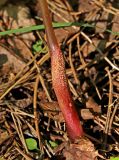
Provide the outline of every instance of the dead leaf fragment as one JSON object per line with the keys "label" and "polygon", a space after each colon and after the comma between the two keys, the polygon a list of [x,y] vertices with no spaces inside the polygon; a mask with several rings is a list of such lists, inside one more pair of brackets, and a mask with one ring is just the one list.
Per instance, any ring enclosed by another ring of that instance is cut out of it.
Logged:
{"label": "dead leaf fragment", "polygon": [[77,139],[75,143],[71,143],[67,145],[65,149],[63,150],[63,154],[66,159],[67,160],[97,160],[97,153],[94,148],[94,146],[91,141],[90,141],[86,138],[85,137]]}
{"label": "dead leaf fragment", "polygon": [[101,113],[101,106],[96,103],[92,97],[89,97],[88,101],[86,103],[86,107],[88,108],[92,108],[94,112],[99,113]]}
{"label": "dead leaf fragment", "polygon": [[8,38],[8,43],[10,44],[12,48],[18,56],[22,58],[24,62],[25,61],[26,62],[31,59],[32,53],[28,47],[24,42],[24,41],[17,37],[11,37],[13,38]]}
{"label": "dead leaf fragment", "polygon": [[94,116],[89,109],[81,109],[81,117],[85,120],[93,119],[94,117]]}
{"label": "dead leaf fragment", "polygon": [[53,102],[49,102],[41,101],[40,104],[40,106],[48,116],[50,118],[54,120],[60,122],[58,123],[65,122],[64,119],[63,115],[59,107],[58,102],[54,101]]}
{"label": "dead leaf fragment", "polygon": [[1,46],[0,47],[0,75],[3,75],[4,72],[4,74],[11,73],[17,73],[25,67],[25,63],[17,57],[18,56],[12,53],[8,50]]}
{"label": "dead leaf fragment", "polygon": [[9,135],[7,131],[0,133],[0,144],[2,144],[7,138],[8,140]]}
{"label": "dead leaf fragment", "polygon": [[[24,5],[25,4],[19,3],[20,4],[16,5],[9,4],[3,8],[2,9],[0,12],[0,16],[3,16],[3,19],[5,23],[8,27],[8,29],[16,29],[21,27],[25,27],[35,25],[35,23],[34,19],[31,18],[30,12],[29,8]],[[25,43],[30,47],[31,47],[32,42],[36,41],[35,40],[35,37],[32,32],[29,33],[21,34],[20,37],[24,42]]]}

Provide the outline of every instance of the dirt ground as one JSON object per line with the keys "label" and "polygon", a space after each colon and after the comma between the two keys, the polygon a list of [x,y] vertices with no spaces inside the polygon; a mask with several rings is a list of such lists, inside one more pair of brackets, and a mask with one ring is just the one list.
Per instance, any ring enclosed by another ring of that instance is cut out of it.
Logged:
{"label": "dirt ground", "polygon": [[[59,159],[68,160],[78,160],[78,154],[83,154],[82,151],[77,150],[78,147],[70,142],[66,131],[66,127],[64,119],[59,107],[52,85],[50,55],[48,50],[46,37],[44,29],[40,30],[34,30],[29,32],[23,33],[19,31],[15,33],[2,36],[1,32],[14,29],[43,24],[41,13],[35,0],[29,0],[17,2],[14,0],[0,0],[0,160],[55,160]],[[52,21],[60,25],[54,30],[65,60],[66,73],[70,90],[85,132],[85,137],[91,141],[95,148],[96,158],[100,160],[106,159],[115,160],[119,160],[119,0],[71,0],[48,0],[49,9],[52,17]],[[69,27],[61,27],[59,21],[60,23],[75,22],[80,25],[72,25]],[[85,160],[89,160],[94,159],[85,155]],[[85,142],[81,142],[82,146],[85,148]]]}

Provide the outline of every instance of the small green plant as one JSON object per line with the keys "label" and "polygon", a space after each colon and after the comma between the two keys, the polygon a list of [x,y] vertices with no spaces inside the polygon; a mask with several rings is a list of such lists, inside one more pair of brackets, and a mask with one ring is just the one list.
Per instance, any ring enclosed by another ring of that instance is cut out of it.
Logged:
{"label": "small green plant", "polygon": [[35,45],[34,43],[32,47],[33,49],[33,53],[36,54],[34,53],[39,52],[46,53],[47,52],[47,48],[45,46],[44,48],[43,41],[41,40],[37,40],[39,41],[36,41]]}
{"label": "small green plant", "polygon": [[26,144],[28,148],[28,149],[32,151],[33,150],[38,150],[37,143],[37,141],[35,139],[31,138],[27,138],[26,140]]}
{"label": "small green plant", "polygon": [[56,148],[58,145],[58,143],[54,141],[49,140],[49,144],[50,144],[52,148]]}

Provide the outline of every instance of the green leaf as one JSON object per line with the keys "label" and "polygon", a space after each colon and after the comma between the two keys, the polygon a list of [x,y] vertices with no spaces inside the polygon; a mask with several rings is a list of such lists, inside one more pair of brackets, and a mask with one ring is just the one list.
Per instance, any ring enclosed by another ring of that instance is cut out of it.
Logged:
{"label": "green leaf", "polygon": [[50,139],[49,144],[50,144],[52,148],[56,148],[58,146],[57,142],[51,141]]}
{"label": "green leaf", "polygon": [[36,42],[33,46],[33,50],[36,52],[38,52],[42,50],[42,44],[44,43],[40,40]]}
{"label": "green leaf", "polygon": [[110,160],[119,160],[119,157],[111,157]]}
{"label": "green leaf", "polygon": [[47,51],[47,47],[44,47],[43,45],[43,41],[41,40],[40,40],[36,41],[36,42],[32,47],[35,55],[35,52],[39,52],[46,53]]}
{"label": "green leaf", "polygon": [[[0,36],[3,36],[15,33],[19,34],[17,33],[25,33],[30,32],[36,30],[44,30],[45,29],[44,25],[36,25],[36,26],[22,27],[24,28],[13,29],[2,32],[0,32]],[[58,23],[53,23],[53,27],[56,28],[60,28],[74,26],[79,26],[91,28],[95,28],[95,26],[87,23],[83,23],[82,21],[82,23],[76,22],[60,22]],[[114,32],[111,30],[107,30],[109,29],[105,30],[105,31],[114,35],[119,35],[119,32]]]}
{"label": "green leaf", "polygon": [[35,139],[31,138],[27,138],[26,141],[27,146],[29,150],[36,150],[34,149],[38,150],[37,145],[37,141]]}

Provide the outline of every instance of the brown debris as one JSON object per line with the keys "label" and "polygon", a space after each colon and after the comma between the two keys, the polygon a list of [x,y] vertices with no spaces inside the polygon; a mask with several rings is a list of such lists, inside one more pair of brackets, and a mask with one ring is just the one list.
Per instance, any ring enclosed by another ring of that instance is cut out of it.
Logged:
{"label": "brown debris", "polygon": [[5,74],[12,73],[18,73],[23,67],[24,69],[25,64],[26,63],[22,61],[15,53],[16,52],[13,52],[10,50],[1,46],[0,47],[0,66],[1,74],[0,72],[1,76],[4,72]]}
{"label": "brown debris", "polygon": [[94,146],[88,139],[84,138],[79,138],[79,140],[78,138],[74,144],[71,143],[67,145],[63,151],[63,154],[66,159],[67,160],[81,160],[79,159],[84,160],[94,160],[98,159],[95,157],[97,157],[97,153],[94,148]]}
{"label": "brown debris", "polygon": [[[79,139],[74,143],[69,142],[66,130],[64,119],[59,107],[52,85],[51,69],[50,64],[50,57],[48,51],[33,54],[32,47],[39,40],[43,42],[43,47],[47,49],[47,42],[45,42],[45,37],[44,30],[31,32],[23,34],[18,33],[4,36],[0,36],[0,160],[2,155],[7,159],[23,159],[26,157],[33,159],[61,159],[62,157],[67,160],[92,160],[97,159],[98,152],[94,148],[101,150],[104,156],[100,155],[100,159],[105,159],[110,158],[110,154],[115,157],[117,152],[119,152],[118,140],[119,132],[118,103],[119,105],[119,68],[118,64],[119,60],[119,39],[118,35],[119,29],[119,11],[118,0],[113,0],[109,1],[103,0],[75,0],[71,2],[70,0],[48,0],[49,8],[53,22],[74,22],[89,23],[96,26],[91,28],[74,26],[54,29],[63,52],[66,68],[66,72],[72,96],[76,105],[85,130],[85,134],[94,144],[85,138],[83,139]],[[17,2],[14,0],[0,0],[0,32],[6,30],[35,25],[38,24],[42,24],[42,20],[41,16],[37,17],[38,10],[34,9],[37,5],[36,1],[30,1],[32,0]],[[33,151],[33,152],[27,149],[25,142],[26,137],[30,137],[39,142],[38,149],[42,152]],[[36,84],[36,77],[40,77],[37,88],[34,96],[34,87]],[[101,145],[103,140],[109,148],[104,149]],[[36,105],[37,117],[34,116],[35,110],[34,104]],[[51,146],[53,142],[56,146],[57,147]],[[103,133],[107,133],[106,139]],[[41,139],[37,136],[41,134]],[[39,122],[35,125],[35,121]],[[35,104],[33,102],[35,98]]]}
{"label": "brown debris", "polygon": [[101,113],[101,106],[96,103],[92,97],[89,97],[88,101],[86,103],[86,107],[90,109],[92,108],[94,112],[99,113]]}

